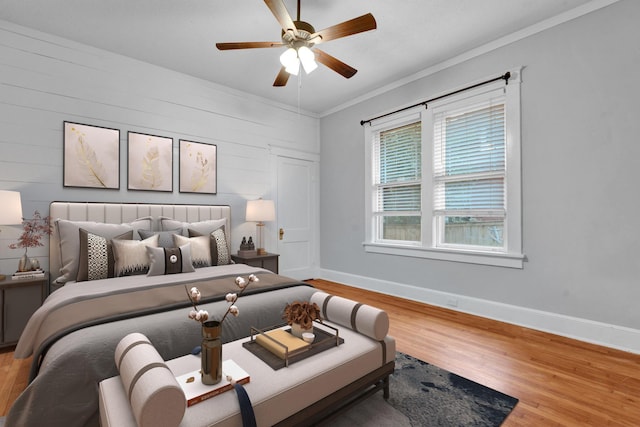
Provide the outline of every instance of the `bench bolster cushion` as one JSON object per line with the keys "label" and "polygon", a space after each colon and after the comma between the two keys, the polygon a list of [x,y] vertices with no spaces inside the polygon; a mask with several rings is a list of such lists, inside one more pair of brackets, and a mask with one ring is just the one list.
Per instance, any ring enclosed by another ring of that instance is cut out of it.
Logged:
{"label": "bench bolster cushion", "polygon": [[321,309],[323,318],[332,322],[351,329],[371,338],[379,341],[384,339],[388,332],[389,328],[389,318],[386,312],[377,308],[348,299],[342,297],[331,295],[320,291],[315,293],[311,297],[310,302],[316,303]]}

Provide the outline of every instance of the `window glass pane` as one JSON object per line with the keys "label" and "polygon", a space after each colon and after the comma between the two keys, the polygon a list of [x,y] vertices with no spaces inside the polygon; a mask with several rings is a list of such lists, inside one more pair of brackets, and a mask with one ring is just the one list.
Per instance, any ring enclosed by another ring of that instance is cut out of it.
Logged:
{"label": "window glass pane", "polygon": [[390,240],[408,241],[421,242],[421,233],[420,216],[384,216],[380,218],[381,239]]}
{"label": "window glass pane", "polygon": [[492,247],[503,247],[504,243],[503,239],[504,223],[504,218],[478,217],[446,216],[444,219],[444,234],[443,243]]}

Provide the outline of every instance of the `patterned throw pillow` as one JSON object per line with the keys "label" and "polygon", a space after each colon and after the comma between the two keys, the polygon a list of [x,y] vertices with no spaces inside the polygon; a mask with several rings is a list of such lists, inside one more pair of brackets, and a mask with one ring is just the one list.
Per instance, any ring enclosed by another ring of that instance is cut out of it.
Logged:
{"label": "patterned throw pillow", "polygon": [[[79,231],[80,246],[78,272],[76,279],[77,282],[102,279],[114,277],[114,266],[115,262],[112,245],[112,239],[101,236],[80,228]],[[133,229],[115,237],[116,239],[131,240],[133,237]]]}
{"label": "patterned throw pillow", "polygon": [[177,248],[151,247],[146,247],[150,260],[150,267],[147,275],[151,276],[171,274],[191,272],[195,271],[192,261],[191,254],[191,244],[186,244]]}
{"label": "patterned throw pillow", "polygon": [[218,257],[214,258],[212,249],[212,263],[215,265],[226,265],[231,263],[231,260],[225,235],[224,228],[221,228],[211,233],[211,245],[213,248],[213,242],[215,242],[217,256]]}
{"label": "patterned throw pillow", "polygon": [[[229,248],[226,238],[225,227],[222,226],[209,234],[209,240],[211,260],[211,265],[215,266],[218,265],[226,265],[231,263]],[[190,237],[203,236],[198,231],[191,229],[188,230]]]}
{"label": "patterned throw pillow", "polygon": [[178,247],[191,243],[191,254],[193,265],[196,268],[207,267],[212,265],[211,260],[210,238],[206,236],[188,237],[175,234],[173,236],[175,246]]}
{"label": "patterned throw pillow", "polygon": [[150,261],[146,250],[146,246],[157,247],[159,236],[156,234],[142,241],[132,240],[120,240],[116,239],[112,240],[115,261],[114,272],[114,277],[118,277],[123,276],[147,273],[150,265]]}

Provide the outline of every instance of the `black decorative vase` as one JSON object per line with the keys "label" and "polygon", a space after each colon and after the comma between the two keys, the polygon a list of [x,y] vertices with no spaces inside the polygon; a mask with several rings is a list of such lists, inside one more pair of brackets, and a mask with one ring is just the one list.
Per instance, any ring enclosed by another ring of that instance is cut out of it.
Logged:
{"label": "black decorative vase", "polygon": [[221,323],[218,321],[207,321],[202,324],[202,336],[201,361],[201,379],[203,384],[212,385],[219,383],[222,378],[222,343],[220,338],[221,330]]}

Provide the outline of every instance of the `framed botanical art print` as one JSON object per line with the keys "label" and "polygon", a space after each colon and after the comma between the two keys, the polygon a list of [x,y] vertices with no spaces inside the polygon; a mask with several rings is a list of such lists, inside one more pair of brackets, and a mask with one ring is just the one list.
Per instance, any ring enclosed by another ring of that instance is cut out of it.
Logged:
{"label": "framed botanical art print", "polygon": [[213,144],[207,144],[183,140],[179,140],[179,192],[192,193],[217,194],[217,146]]}
{"label": "framed botanical art print", "polygon": [[129,131],[128,136],[128,190],[141,190],[173,192],[173,138],[138,133]]}
{"label": "framed botanical art print", "polygon": [[119,189],[120,185],[119,179],[120,175],[119,163],[120,149],[120,130],[64,121],[64,141],[63,186],[68,187],[83,187],[113,189]]}

